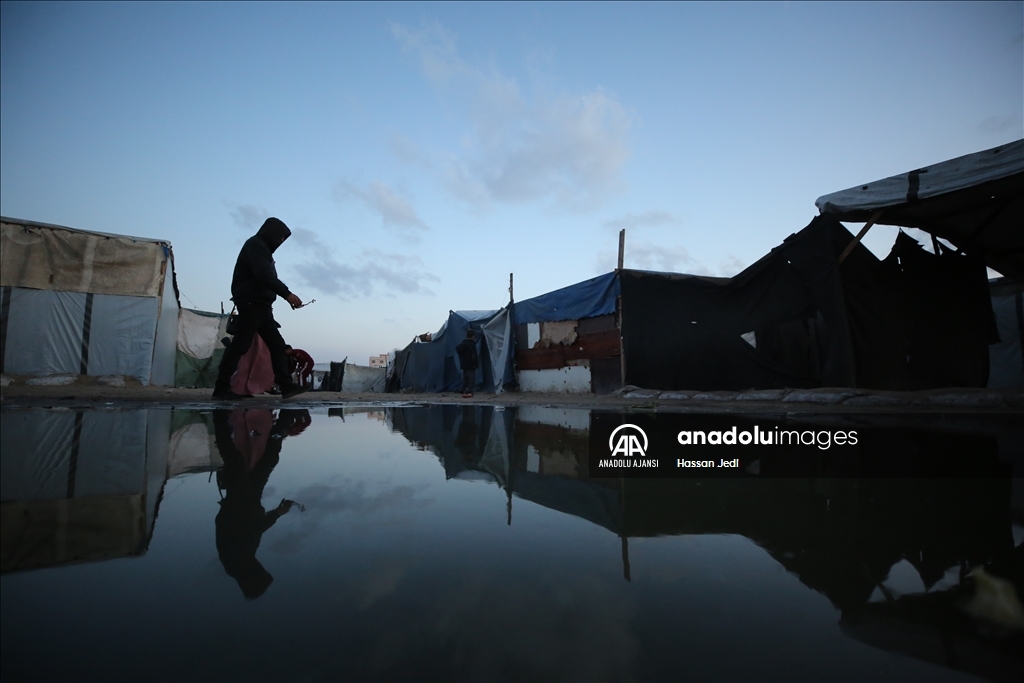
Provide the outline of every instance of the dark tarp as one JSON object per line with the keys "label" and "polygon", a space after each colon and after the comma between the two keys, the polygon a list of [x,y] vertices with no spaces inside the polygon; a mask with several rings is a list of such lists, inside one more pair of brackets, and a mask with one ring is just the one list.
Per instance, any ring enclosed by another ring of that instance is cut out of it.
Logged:
{"label": "dark tarp", "polygon": [[654,389],[734,390],[824,386],[911,389],[945,386],[984,386],[987,380],[988,344],[991,339],[991,303],[988,298],[983,264],[979,259],[951,253],[936,256],[923,251],[910,237],[900,238],[886,261],[880,261],[859,244],[840,266],[837,257],[853,238],[849,231],[831,216],[820,216],[759,261],[722,285],[700,278],[625,270],[621,273],[623,338],[627,383]]}
{"label": "dark tarp", "polygon": [[[414,341],[396,355],[392,375],[387,384],[387,391],[391,392],[409,389],[418,393],[456,391],[461,387],[461,368],[455,348],[466,336],[466,332],[471,329],[475,332],[479,359],[475,386],[490,389],[495,387],[494,372],[491,360],[491,348],[496,342],[487,343],[489,338],[510,336],[507,329],[500,333],[489,329],[488,324],[503,314],[506,309],[496,311],[451,311],[446,322],[432,340],[427,342]],[[500,384],[504,385],[512,381],[511,354],[506,353],[507,359],[504,365],[504,375]],[[500,349],[495,349],[495,354],[501,353]]]}
{"label": "dark tarp", "polygon": [[612,272],[529,299],[515,303],[515,324],[575,320],[615,313],[619,291],[618,273]]}

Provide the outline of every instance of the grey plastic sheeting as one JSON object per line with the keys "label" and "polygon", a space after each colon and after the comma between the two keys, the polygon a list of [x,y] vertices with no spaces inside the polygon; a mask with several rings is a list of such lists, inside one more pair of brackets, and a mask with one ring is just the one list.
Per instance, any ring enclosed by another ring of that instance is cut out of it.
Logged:
{"label": "grey plastic sheeting", "polygon": [[[4,289],[5,304],[9,292],[9,308],[2,323],[4,331],[3,373],[43,376],[60,374],[121,375],[134,377],[144,384],[149,384],[152,377],[160,298],[48,291],[14,287]],[[173,373],[173,346],[170,350],[170,372]],[[87,327],[86,322],[87,305],[91,297]],[[160,377],[161,383],[166,383],[166,378]]]}

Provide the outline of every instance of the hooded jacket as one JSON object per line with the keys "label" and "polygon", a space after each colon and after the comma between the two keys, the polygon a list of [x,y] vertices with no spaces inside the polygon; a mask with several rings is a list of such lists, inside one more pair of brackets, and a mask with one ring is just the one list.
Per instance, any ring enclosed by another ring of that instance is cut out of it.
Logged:
{"label": "hooded jacket", "polygon": [[232,300],[237,304],[258,304],[271,307],[278,295],[285,299],[290,293],[288,287],[278,278],[272,253],[290,236],[291,231],[281,220],[272,217],[267,219],[256,234],[245,242],[238,256],[233,273],[231,288]]}

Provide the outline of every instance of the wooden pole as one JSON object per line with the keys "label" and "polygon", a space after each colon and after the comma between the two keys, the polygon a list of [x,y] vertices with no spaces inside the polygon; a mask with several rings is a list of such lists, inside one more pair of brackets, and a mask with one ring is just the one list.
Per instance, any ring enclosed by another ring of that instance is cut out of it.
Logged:
{"label": "wooden pole", "polygon": [[879,208],[870,218],[856,236],[853,241],[850,242],[841,254],[837,263],[841,264],[845,259],[861,241],[871,227],[878,221],[882,214],[883,210]]}
{"label": "wooden pole", "polygon": [[618,251],[617,270],[620,271],[624,268],[624,255],[625,233],[625,229],[621,229],[619,235]]}
{"label": "wooden pole", "polygon": [[513,273],[510,273],[509,282],[509,302],[510,304],[514,303],[513,277]]}

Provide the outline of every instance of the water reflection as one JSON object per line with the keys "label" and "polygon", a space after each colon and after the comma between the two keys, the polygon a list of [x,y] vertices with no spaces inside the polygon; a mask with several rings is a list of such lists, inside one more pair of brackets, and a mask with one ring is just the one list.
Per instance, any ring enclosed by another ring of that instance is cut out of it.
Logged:
{"label": "water reflection", "polygon": [[312,421],[307,410],[281,410],[277,418],[267,409],[237,409],[232,411],[217,410],[213,417],[217,447],[224,464],[217,472],[217,486],[223,492],[216,520],[216,544],[219,558],[227,574],[235,579],[247,600],[262,596],[274,579],[255,556],[264,534],[297,504],[285,498],[268,513],[262,505],[264,490],[273,471],[279,461],[284,438],[300,435]]}
{"label": "water reflection", "polygon": [[[610,480],[589,477],[588,414],[581,411],[453,405],[313,413],[302,410],[3,411],[2,420],[3,679],[144,678],[146,662],[161,662],[161,677],[179,679],[422,679],[665,679],[862,678],[955,678],[964,672],[992,680],[1021,680],[1023,647],[1007,586],[1021,592],[1021,428],[995,418],[954,425],[963,444],[1014,469],[1012,476],[968,479],[861,479],[849,478]],[[48,654],[55,648],[83,647],[96,664],[87,672]],[[932,427],[915,423],[897,435],[914,448],[942,437]],[[95,624],[124,623],[122,641],[109,643]],[[209,643],[196,627],[226,635],[223,643]],[[136,651],[134,670],[118,653]],[[279,634],[272,644],[258,636],[270,629]],[[94,595],[99,609],[78,605]],[[239,653],[226,660],[223,644]]]}

